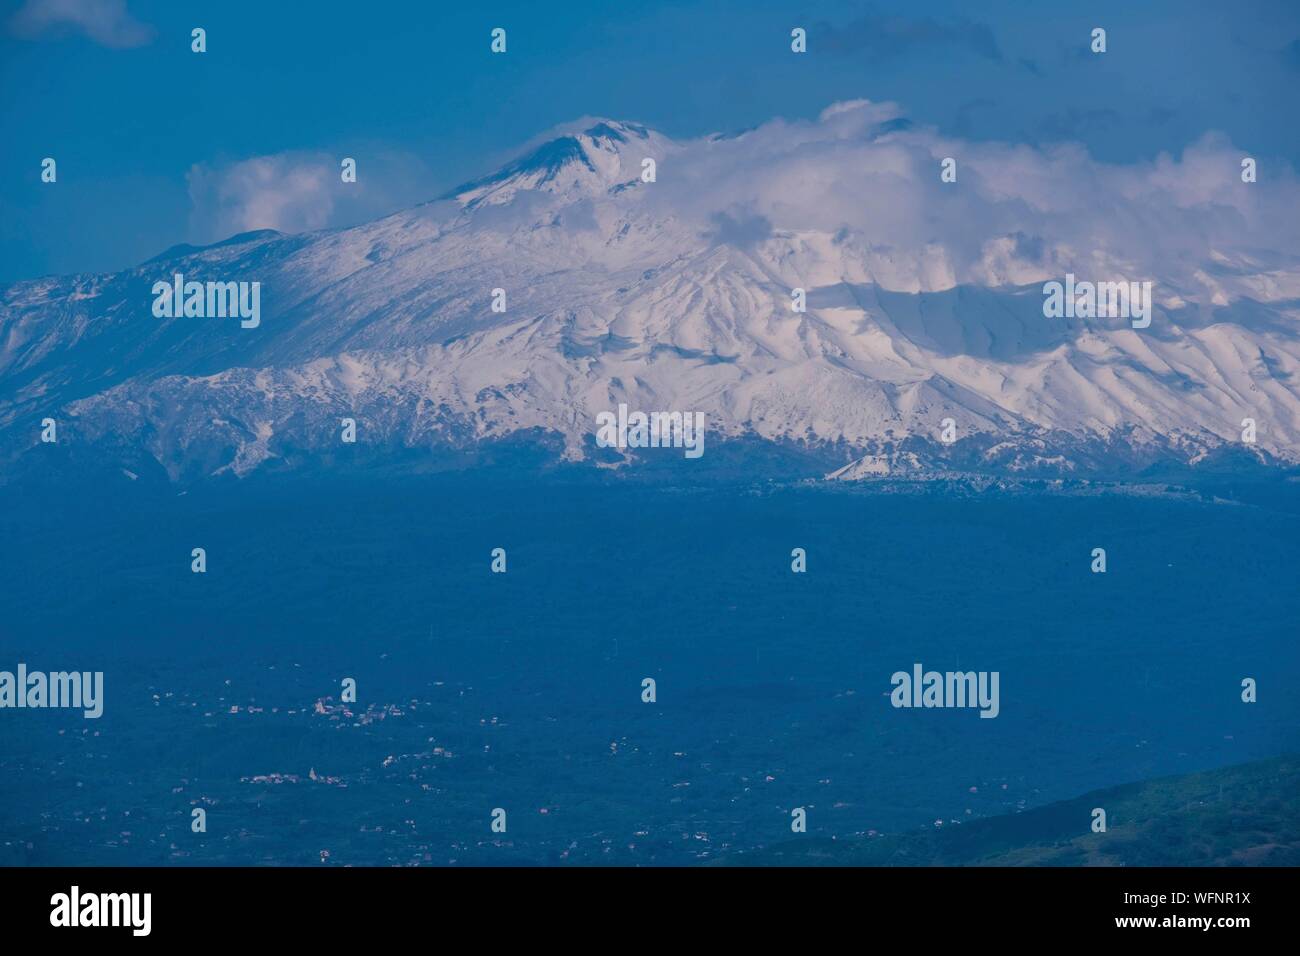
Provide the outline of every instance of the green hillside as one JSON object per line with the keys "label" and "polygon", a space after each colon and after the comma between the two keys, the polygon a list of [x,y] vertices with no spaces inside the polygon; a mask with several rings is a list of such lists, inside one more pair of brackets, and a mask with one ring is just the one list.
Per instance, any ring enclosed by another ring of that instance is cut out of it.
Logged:
{"label": "green hillside", "polygon": [[[851,840],[798,839],[718,861],[723,864],[771,865],[1018,866],[1173,866],[1300,865],[1300,756],[1291,755],[1217,770],[1113,787],[1019,813],[937,828]],[[1107,833],[1093,833],[1090,826],[1094,807],[1106,809]]]}

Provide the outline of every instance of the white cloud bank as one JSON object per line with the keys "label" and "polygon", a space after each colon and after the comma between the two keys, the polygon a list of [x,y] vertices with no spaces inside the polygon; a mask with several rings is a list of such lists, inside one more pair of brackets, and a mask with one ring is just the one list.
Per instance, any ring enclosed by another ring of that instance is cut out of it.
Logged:
{"label": "white cloud bank", "polygon": [[[659,215],[698,221],[705,231],[722,223],[765,223],[776,233],[818,232],[836,235],[877,255],[921,265],[931,287],[1029,282],[1070,272],[1214,286],[1213,278],[1296,270],[1300,262],[1300,185],[1293,170],[1258,157],[1258,183],[1243,183],[1241,161],[1250,154],[1216,133],[1208,133],[1176,157],[1165,154],[1133,165],[1111,165],[1094,160],[1083,142],[1046,147],[965,141],[910,123],[895,104],[860,100],[832,104],[813,122],[772,121],[736,137],[710,137],[690,142],[661,164],[657,182],[643,198]],[[948,156],[957,161],[957,183],[942,183],[940,163]]]}
{"label": "white cloud bank", "polygon": [[[812,121],[773,120],[743,134],[676,141],[629,132],[623,143],[585,141],[590,151],[617,149],[617,160],[601,151],[595,167],[537,188],[531,179],[506,206],[480,207],[471,216],[477,227],[506,232],[530,227],[564,207],[563,223],[603,247],[609,237],[596,234],[625,215],[685,226],[707,240],[746,248],[768,240],[831,243],[845,270],[899,291],[939,290],[959,285],[1021,285],[1073,274],[1096,281],[1156,281],[1158,300],[1174,308],[1184,299],[1210,306],[1244,295],[1264,299],[1300,298],[1300,184],[1293,169],[1258,157],[1259,182],[1243,183],[1240,164],[1249,152],[1210,132],[1181,152],[1126,166],[1098,162],[1082,142],[1043,147],[962,140],[910,122],[896,104],[856,100],[832,104]],[[355,224],[432,197],[431,179],[418,159],[390,151],[358,151],[358,183],[340,184],[339,157],[316,153],[286,153],[191,169],[192,237],[208,242],[255,228],[297,232]],[[645,154],[658,160],[657,182],[634,189],[615,188],[640,176]],[[588,118],[551,132],[576,135],[602,121]],[[941,162],[949,156],[958,164],[955,184],[941,181]],[[656,246],[655,253],[687,251],[690,239],[678,232],[675,247]]]}

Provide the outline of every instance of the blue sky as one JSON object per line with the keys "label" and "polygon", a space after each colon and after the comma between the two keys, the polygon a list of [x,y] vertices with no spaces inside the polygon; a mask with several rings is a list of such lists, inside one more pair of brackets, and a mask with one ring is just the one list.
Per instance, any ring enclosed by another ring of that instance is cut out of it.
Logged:
{"label": "blue sky", "polygon": [[[1300,164],[1296,95],[1300,87],[1300,5],[1292,2],[955,3],[582,2],[457,5],[433,2],[191,3],[144,0],[8,0],[0,12],[0,283],[52,273],[113,270],[136,264],[177,242],[213,242],[233,218],[226,214],[252,178],[307,196],[318,184],[292,175],[309,159],[356,157],[365,190],[330,199],[286,224],[298,228],[345,225],[420,201],[497,166],[525,141],[550,127],[586,114],[637,120],[680,138],[755,126],[772,118],[811,119],[834,101],[862,98],[897,101],[912,120],[964,139],[1034,144],[1078,140],[1103,162],[1125,164],[1180,150],[1213,129],[1264,163]],[[788,34],[795,25],[809,30],[809,54],[791,55]],[[1088,53],[1089,31],[1099,25],[1109,32],[1106,55]],[[40,162],[47,155],[58,161],[58,183],[40,183]],[[508,29],[507,55],[489,53],[490,30]],[[208,53],[190,53],[190,29],[207,29]]]}

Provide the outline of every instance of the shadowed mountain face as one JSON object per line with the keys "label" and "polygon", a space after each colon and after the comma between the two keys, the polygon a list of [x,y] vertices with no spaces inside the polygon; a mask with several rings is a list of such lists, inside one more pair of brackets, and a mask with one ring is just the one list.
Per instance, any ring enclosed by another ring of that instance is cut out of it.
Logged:
{"label": "shadowed mountain face", "polygon": [[[1227,449],[1263,464],[1300,461],[1300,339],[1296,316],[1300,276],[1293,254],[1216,253],[1198,267],[1189,253],[1155,276],[1151,327],[1135,330],[1127,317],[1046,317],[1042,283],[1072,270],[1101,279],[1139,278],[1103,256],[991,224],[970,253],[937,247],[886,205],[898,172],[881,172],[836,229],[794,203],[755,201],[743,184],[773,179],[795,193],[825,181],[826,196],[837,196],[828,163],[846,149],[905,158],[926,153],[929,135],[888,115],[859,117],[846,132],[835,125],[869,107],[829,111],[823,123],[840,139],[776,153],[765,130],[680,144],[635,124],[603,121],[544,143],[499,171],[432,202],[356,228],[292,236],[261,230],[205,248],[178,246],[126,273],[41,278],[0,289],[0,423],[9,471],[17,459],[41,454],[41,420],[55,418],[66,455],[138,469],[145,463],[178,481],[325,459],[339,449],[340,419],[356,419],[358,443],[377,455],[415,456],[430,450],[540,437],[552,457],[590,461],[597,414],[616,408],[702,412],[711,438],[809,449],[809,473],[825,474],[819,449],[835,448],[840,478],[961,469],[1076,476],[1167,461],[1194,465]],[[247,329],[237,317],[155,315],[155,282],[259,282],[260,319]],[[606,463],[646,458],[634,450],[602,457]],[[1246,418],[1258,423],[1255,442],[1241,440]],[[806,293],[806,312],[793,309],[795,289]],[[938,441],[950,418],[954,443]],[[969,176],[991,193],[978,166]]]}

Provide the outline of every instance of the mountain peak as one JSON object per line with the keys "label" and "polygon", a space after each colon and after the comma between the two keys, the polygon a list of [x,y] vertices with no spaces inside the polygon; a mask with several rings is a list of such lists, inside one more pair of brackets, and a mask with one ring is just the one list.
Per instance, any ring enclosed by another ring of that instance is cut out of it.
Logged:
{"label": "mountain peak", "polygon": [[631,183],[639,175],[643,158],[659,156],[668,140],[642,125],[606,119],[600,119],[580,131],[566,132],[537,146],[492,174],[456,187],[441,198],[455,200],[467,208],[508,203],[521,191],[530,190],[572,195],[576,198],[603,194],[614,188]]}
{"label": "mountain peak", "polygon": [[625,143],[629,141],[629,137],[645,140],[650,140],[651,132],[646,127],[636,124],[607,120],[600,120],[594,125],[583,131],[582,135],[595,140],[606,140],[619,143]]}

